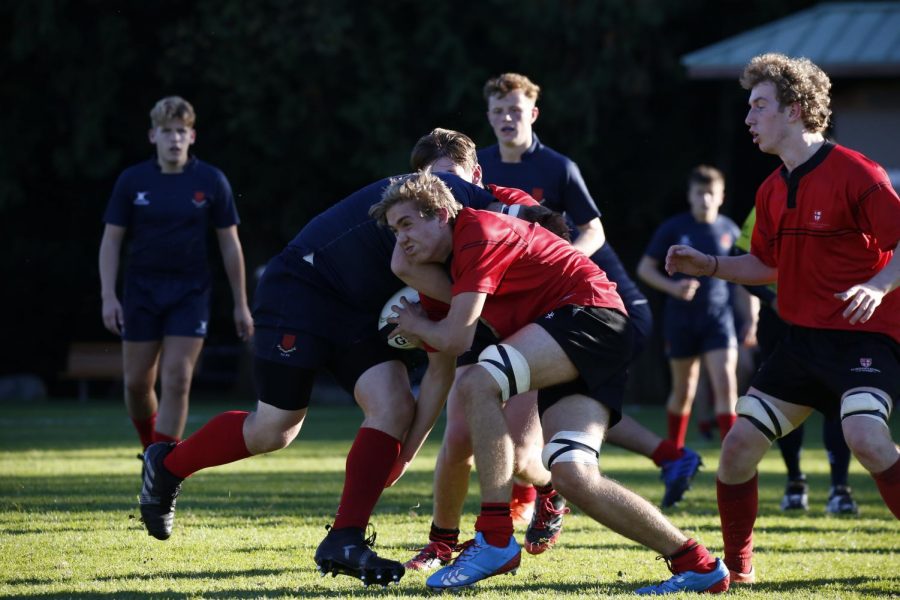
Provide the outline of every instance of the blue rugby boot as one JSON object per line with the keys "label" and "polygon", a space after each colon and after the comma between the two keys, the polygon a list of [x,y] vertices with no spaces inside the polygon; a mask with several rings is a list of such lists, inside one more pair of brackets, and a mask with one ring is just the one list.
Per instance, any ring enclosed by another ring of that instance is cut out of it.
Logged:
{"label": "blue rugby boot", "polygon": [[426,584],[429,590],[437,592],[471,587],[480,580],[505,573],[515,574],[521,559],[521,549],[514,536],[510,536],[510,540],[507,546],[503,548],[493,546],[487,543],[481,532],[476,532],[476,538],[465,543],[461,548],[461,552],[451,564],[438,570],[427,579]]}
{"label": "blue rugby boot", "polygon": [[669,509],[682,499],[686,491],[690,489],[692,480],[703,463],[701,457],[690,448],[684,447],[680,458],[662,463],[661,478],[666,486],[661,506]]}
{"label": "blue rugby boot", "polygon": [[713,593],[721,593],[729,590],[730,578],[729,571],[720,558],[716,560],[715,569],[708,573],[699,573],[692,570],[674,574],[671,578],[656,585],[639,588],[634,592],[638,595],[663,595],[684,592]]}

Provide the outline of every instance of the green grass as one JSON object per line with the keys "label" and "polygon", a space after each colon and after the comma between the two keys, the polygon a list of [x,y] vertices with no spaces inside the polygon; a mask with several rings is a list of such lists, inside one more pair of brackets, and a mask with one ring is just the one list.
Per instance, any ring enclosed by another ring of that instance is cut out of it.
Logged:
{"label": "green grass", "polygon": [[[136,439],[120,404],[112,402],[83,404],[59,402],[4,406],[0,418],[0,596],[23,598],[426,598],[423,575],[412,573],[387,590],[364,587],[347,577],[319,579],[311,557],[336,509],[343,478],[344,458],[361,416],[357,409],[314,406],[297,442],[284,451],[201,472],[187,481],[179,501],[175,535],[165,543],[148,537],[138,519],[139,466]],[[829,518],[822,513],[828,490],[828,469],[820,439],[820,423],[815,416],[808,429],[803,464],[810,480],[810,512],[788,517],[778,511],[785,471],[775,449],[760,466],[760,512],[756,532],[756,564],[761,582],[751,588],[732,589],[731,596],[762,598],[882,598],[900,595],[900,526],[884,506],[871,479],[855,461],[849,479],[863,512],[859,518]],[[463,594],[487,599],[631,597],[634,588],[666,578],[668,573],[654,553],[612,533],[576,511],[568,517],[559,547],[538,557],[525,554],[517,577],[496,577]],[[438,445],[432,440],[398,486],[385,491],[373,518],[380,554],[404,561],[426,540],[431,510],[431,471]],[[680,509],[669,513],[672,521],[718,552],[721,546],[715,500],[716,444],[690,439],[707,463]],[[649,460],[609,447],[601,455],[603,471],[658,504],[663,494],[657,471]],[[239,406],[195,402],[188,430],[193,430],[219,411]],[[477,486],[472,483],[462,533],[470,536],[478,504]],[[664,431],[662,411],[646,408],[634,415],[657,431]]]}

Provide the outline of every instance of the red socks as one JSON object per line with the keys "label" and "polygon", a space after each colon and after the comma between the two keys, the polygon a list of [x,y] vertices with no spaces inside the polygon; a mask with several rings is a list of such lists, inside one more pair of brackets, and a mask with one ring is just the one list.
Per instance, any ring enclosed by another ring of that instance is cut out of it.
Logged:
{"label": "red socks", "polygon": [[682,456],[683,452],[671,439],[664,439],[659,444],[650,457],[657,466],[662,466],[663,463],[678,459]]}
{"label": "red socks", "polygon": [[742,573],[750,573],[753,544],[752,533],[758,509],[758,473],[745,483],[730,485],[723,483],[717,479],[717,495],[724,546],[724,562],[729,569]]}
{"label": "red socks", "polygon": [[139,436],[140,441],[144,449],[155,441],[153,438],[157,413],[154,412],[151,416],[145,419],[140,419],[130,418]]}
{"label": "red socks", "polygon": [[706,548],[692,539],[689,539],[674,553],[669,558],[673,574],[689,571],[694,571],[700,573],[708,573],[714,570],[716,562],[715,558],[711,556]]}
{"label": "red socks", "polygon": [[509,503],[481,503],[481,512],[476,521],[475,527],[476,531],[481,532],[486,542],[493,546],[505,548],[509,543],[514,530]]}
{"label": "red socks", "polygon": [[689,422],[690,414],[675,414],[667,411],[668,431],[668,439],[672,441],[679,449],[685,446],[685,440]]}
{"label": "red socks", "polygon": [[458,528],[454,529],[446,529],[438,527],[432,521],[429,537],[429,541],[443,543],[452,549],[456,547],[458,544],[460,530]]}
{"label": "red socks", "polygon": [[733,413],[716,414],[716,421],[720,431],[720,439],[723,440],[728,432],[737,420],[737,415]]}
{"label": "red socks", "polygon": [[537,492],[534,486],[527,484],[519,484],[514,482],[511,497],[512,501],[524,504],[534,502],[537,496]]}
{"label": "red socks", "polygon": [[229,411],[216,416],[200,429],[178,445],[164,458],[163,465],[174,475],[183,479],[201,469],[233,462],[250,456],[245,443],[243,433],[243,424],[249,413],[241,411]]}
{"label": "red socks", "polygon": [[900,520],[900,458],[893,465],[886,470],[880,473],[872,475],[875,481],[881,495],[889,509],[896,518]]}
{"label": "red socks", "polygon": [[375,505],[380,497],[394,464],[400,452],[400,442],[395,438],[379,430],[364,427],[359,430],[347,457],[344,487],[333,527],[339,529],[350,527],[365,529]]}

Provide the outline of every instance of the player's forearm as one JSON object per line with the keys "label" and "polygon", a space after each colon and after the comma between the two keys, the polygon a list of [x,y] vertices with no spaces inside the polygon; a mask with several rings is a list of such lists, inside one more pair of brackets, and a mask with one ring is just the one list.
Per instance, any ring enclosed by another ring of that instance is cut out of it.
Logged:
{"label": "player's forearm", "polygon": [[663,274],[659,269],[656,263],[651,263],[644,258],[639,264],[637,270],[637,274],[640,280],[651,287],[666,294],[677,297],[678,294],[674,280]]}
{"label": "player's forearm", "polygon": [[222,254],[224,270],[229,281],[233,299],[235,306],[247,306],[246,279],[246,271],[241,244],[235,239],[223,243],[220,247]]}
{"label": "player's forearm", "polygon": [[777,269],[767,266],[755,256],[751,254],[736,256],[715,256],[707,255],[709,264],[709,273],[700,273],[744,285],[761,285],[773,283],[777,278]]}
{"label": "player's forearm", "polygon": [[417,401],[415,418],[404,440],[401,456],[406,462],[411,462],[427,439],[441,413],[452,384],[455,371],[455,357],[445,353],[430,353],[429,358],[429,364],[421,382],[419,396]]}
{"label": "player's forearm", "polygon": [[101,285],[101,298],[116,297],[116,286],[119,263],[119,256],[121,244],[104,237],[101,242],[98,261],[99,273]]}

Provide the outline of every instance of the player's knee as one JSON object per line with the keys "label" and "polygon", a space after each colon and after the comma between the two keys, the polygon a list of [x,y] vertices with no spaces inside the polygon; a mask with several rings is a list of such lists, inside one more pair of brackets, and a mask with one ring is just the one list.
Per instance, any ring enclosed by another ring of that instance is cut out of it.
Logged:
{"label": "player's knee", "polygon": [[773,403],[759,396],[753,395],[744,395],[737,400],[736,411],[739,416],[744,417],[771,442],[782,437],[794,429],[795,427],[779,408]]}
{"label": "player's knee", "polygon": [[867,389],[863,390],[853,390],[844,395],[841,402],[841,418],[842,422],[851,417],[859,417],[870,420],[879,425],[889,429],[888,423],[892,410],[892,402],[890,397],[879,390]]}
{"label": "player's knee", "polygon": [[453,427],[448,421],[448,428],[445,430],[443,443],[444,447],[442,452],[446,457],[449,462],[457,462],[468,461],[472,455],[472,448],[471,439],[468,428],[464,423],[457,423]]}
{"label": "player's knee", "polygon": [[478,364],[493,378],[500,390],[500,399],[505,402],[512,396],[528,391],[530,387],[530,368],[526,359],[516,348],[507,344],[490,345],[482,351],[478,358]]}
{"label": "player's knee", "polygon": [[593,477],[600,478],[598,465],[591,465],[584,463],[562,462],[553,464],[551,470],[551,480],[556,491],[572,502],[578,504],[580,497],[584,493],[597,488],[589,483]]}
{"label": "player's knee", "polygon": [[584,432],[574,431],[561,431],[556,433],[544,447],[541,456],[544,467],[554,473],[554,465],[560,468],[567,463],[574,463],[578,465],[587,465],[594,469],[598,468],[600,441],[597,437]]}

